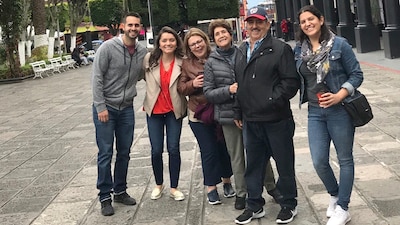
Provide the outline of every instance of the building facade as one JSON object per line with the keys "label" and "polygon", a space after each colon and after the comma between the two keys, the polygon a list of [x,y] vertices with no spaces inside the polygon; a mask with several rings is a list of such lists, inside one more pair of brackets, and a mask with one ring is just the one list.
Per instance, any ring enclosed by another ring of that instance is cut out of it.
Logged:
{"label": "building facade", "polygon": [[[294,29],[298,30],[298,22],[297,13],[302,6],[313,4],[324,14],[326,24],[339,35],[345,37],[353,47],[356,47],[358,53],[364,53],[384,49],[385,57],[391,59],[400,57],[400,0],[275,0],[276,12],[276,17],[277,21],[288,18],[293,18],[294,24]],[[278,28],[278,37],[281,33]]]}

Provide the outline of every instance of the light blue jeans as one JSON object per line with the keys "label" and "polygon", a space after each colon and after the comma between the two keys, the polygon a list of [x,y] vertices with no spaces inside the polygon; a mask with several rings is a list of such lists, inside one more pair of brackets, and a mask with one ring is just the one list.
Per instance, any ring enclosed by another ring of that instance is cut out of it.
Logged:
{"label": "light blue jeans", "polygon": [[[314,167],[316,171],[326,188],[328,193],[332,196],[338,196],[338,203],[343,209],[347,210],[352,190],[354,179],[353,145],[355,129],[349,116],[342,105],[339,104],[328,108],[323,108],[311,106],[308,107],[308,136],[311,155]],[[330,144],[332,140],[336,151],[340,169],[339,184],[329,163]]]}

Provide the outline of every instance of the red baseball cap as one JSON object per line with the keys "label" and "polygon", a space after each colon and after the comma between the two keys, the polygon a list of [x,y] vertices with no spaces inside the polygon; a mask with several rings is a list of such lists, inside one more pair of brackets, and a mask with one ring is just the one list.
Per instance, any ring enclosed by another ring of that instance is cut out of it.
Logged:
{"label": "red baseball cap", "polygon": [[267,17],[266,9],[265,9],[261,7],[253,7],[249,9],[247,13],[247,17],[245,19],[246,22],[249,18],[256,18],[261,20],[265,20],[269,19]]}

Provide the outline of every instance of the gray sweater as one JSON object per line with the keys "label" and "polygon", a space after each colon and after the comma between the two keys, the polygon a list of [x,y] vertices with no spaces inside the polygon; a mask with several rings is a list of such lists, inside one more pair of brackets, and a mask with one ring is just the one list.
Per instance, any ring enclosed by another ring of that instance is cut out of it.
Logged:
{"label": "gray sweater", "polygon": [[142,79],[144,75],[144,71],[142,67],[144,57],[147,52],[146,48],[137,42],[136,45],[134,54],[130,56],[128,49],[123,43],[121,37],[114,37],[101,45],[97,51],[93,64],[92,79],[93,103],[98,113],[106,110],[106,105],[115,109],[120,110],[133,105],[133,98],[137,95],[136,84],[138,80]]}

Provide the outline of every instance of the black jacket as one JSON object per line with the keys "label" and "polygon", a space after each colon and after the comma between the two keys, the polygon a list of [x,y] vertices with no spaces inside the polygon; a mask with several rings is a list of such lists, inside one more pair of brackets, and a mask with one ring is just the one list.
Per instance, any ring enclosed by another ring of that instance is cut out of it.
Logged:
{"label": "black jacket", "polygon": [[289,100],[296,95],[300,85],[299,79],[296,70],[293,51],[289,45],[272,37],[269,33],[258,48],[252,55],[247,64],[247,43],[243,42],[236,54],[235,67],[236,79],[238,83],[238,89],[237,96],[234,108],[235,113],[234,118],[239,120],[273,122],[292,117],[292,113]]}
{"label": "black jacket", "polygon": [[[234,112],[233,114],[234,95],[231,94],[229,90],[230,85],[236,82],[235,77],[234,70],[233,66],[230,65],[229,61],[222,56],[216,51],[213,51],[210,55],[205,65],[204,70],[204,83],[203,88],[204,94],[208,102],[214,103],[214,119],[221,124],[234,124],[233,119]],[[234,46],[235,50],[236,52],[238,48]]]}

